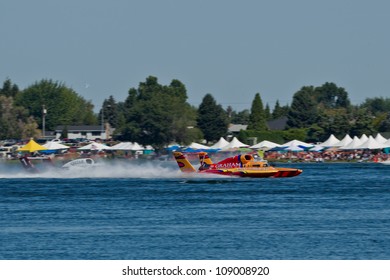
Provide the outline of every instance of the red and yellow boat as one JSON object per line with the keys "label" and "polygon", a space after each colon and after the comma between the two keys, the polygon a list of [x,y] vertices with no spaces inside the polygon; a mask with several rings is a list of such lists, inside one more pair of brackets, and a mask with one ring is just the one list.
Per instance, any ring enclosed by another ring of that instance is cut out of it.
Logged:
{"label": "red and yellow boat", "polygon": [[267,161],[264,160],[256,161],[254,157],[250,154],[237,155],[232,157],[229,157],[217,163],[214,164],[206,152],[202,152],[198,153],[199,159],[201,165],[197,171],[182,152],[173,152],[174,156],[181,171],[186,172],[196,172],[201,173],[223,175],[227,176],[248,177],[260,178],[269,177],[292,177],[297,176],[302,173],[301,169],[292,168],[276,167],[270,166]]}

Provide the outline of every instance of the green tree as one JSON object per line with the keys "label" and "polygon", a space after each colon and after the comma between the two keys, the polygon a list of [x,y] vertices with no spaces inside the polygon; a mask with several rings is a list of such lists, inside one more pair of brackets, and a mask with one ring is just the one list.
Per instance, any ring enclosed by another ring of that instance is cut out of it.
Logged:
{"label": "green tree", "polygon": [[314,126],[318,125],[321,129],[322,133],[323,134],[317,133],[318,139],[312,138],[312,142],[317,142],[324,141],[332,134],[339,138],[344,136],[345,134],[349,133],[350,127],[350,120],[349,116],[344,108],[337,109],[319,110],[317,122]]}
{"label": "green tree", "polygon": [[171,104],[167,106],[171,109],[172,124],[170,128],[170,132],[172,135],[172,139],[178,143],[189,144],[195,139],[200,140],[198,137],[202,137],[202,133],[196,126],[197,109],[186,102],[188,98],[186,88],[184,84],[180,81],[174,78],[167,89],[168,93],[169,93],[167,102]]}
{"label": "green tree", "polygon": [[62,83],[49,80],[42,80],[36,83],[20,92],[17,96],[16,101],[17,104],[26,108],[35,119],[41,128],[42,124],[42,110],[44,105],[47,110],[46,119],[46,128],[49,130],[55,129],[56,126],[61,125],[73,125],[94,124],[98,123],[93,112],[93,105],[71,89],[67,87]]}
{"label": "green tree", "polygon": [[342,109],[337,109],[333,110],[332,114],[327,113],[329,114],[327,115],[331,117],[330,118],[328,122],[328,126],[326,128],[327,135],[329,135],[333,134],[338,137],[340,138],[344,136],[345,134],[349,133],[350,127],[350,121],[348,117],[348,115],[345,109],[341,108]]}
{"label": "green tree", "polygon": [[226,135],[228,128],[228,117],[221,105],[217,104],[213,96],[209,93],[204,96],[204,97],[198,109],[198,113],[197,124],[201,130],[207,142],[216,141],[222,136]]}
{"label": "green tree", "polygon": [[103,114],[103,121],[110,124],[110,126],[115,128],[118,126],[118,122],[119,114],[118,105],[115,100],[115,99],[112,95],[108,97],[110,98],[104,100],[103,103],[102,108],[99,113],[99,117],[98,115],[99,120],[102,120],[102,112]]}
{"label": "green tree", "polygon": [[283,106],[280,106],[279,100],[276,100],[276,102],[274,108],[272,112],[272,119],[279,119],[288,115],[289,107],[288,105],[281,107]]}
{"label": "green tree", "polygon": [[352,135],[354,135],[359,136],[363,134],[369,135],[375,133],[373,125],[372,118],[368,113],[366,109],[358,109],[354,115],[353,118],[354,118],[354,122],[351,128],[350,133]]}
{"label": "green tree", "polygon": [[314,88],[311,86],[304,86],[299,91],[294,94],[292,103],[289,111],[287,116],[288,118],[287,124],[288,128],[308,128],[317,121],[317,113],[316,104],[313,99],[314,93]]}
{"label": "green tree", "polygon": [[5,95],[3,96],[11,97],[15,98],[18,93],[19,93],[19,89],[17,85],[16,84],[12,84],[11,80],[8,78],[4,81],[3,86],[0,90],[0,95]]}
{"label": "green tree", "polygon": [[305,141],[315,143],[321,141],[323,141],[322,142],[326,140],[325,138],[330,136],[328,135],[322,127],[316,124],[312,124],[307,131],[307,135]]}
{"label": "green tree", "polygon": [[37,129],[37,124],[32,117],[29,117],[27,110],[22,107],[14,105],[14,101],[12,97],[0,95],[0,139],[14,138],[17,139],[23,139],[40,136],[40,133]]}
{"label": "green tree", "polygon": [[61,137],[62,139],[67,138],[68,138],[68,128],[66,124],[63,128],[63,130],[61,132]]}
{"label": "green tree", "polygon": [[382,121],[381,121],[377,130],[380,132],[386,132],[390,131],[390,113],[385,113],[385,115]]}
{"label": "green tree", "polygon": [[361,104],[360,108],[363,108],[367,110],[371,115],[376,116],[380,114],[386,112],[384,113],[390,112],[390,98],[376,97],[372,98],[367,98],[364,103]]}
{"label": "green tree", "polygon": [[307,136],[307,128],[293,128],[291,129],[290,129],[283,131],[283,137],[285,140],[286,141],[290,141],[296,139],[304,142]]}
{"label": "green tree", "polygon": [[[125,103],[123,102],[117,102],[117,116],[116,127],[115,125],[116,131],[119,128],[124,127],[126,123],[126,117],[125,110],[126,112]],[[114,133],[115,135],[115,130]]]}
{"label": "green tree", "polygon": [[237,124],[248,124],[249,122],[250,111],[247,109],[245,109],[241,111],[237,113],[238,112],[233,111],[231,114],[230,123]]}
{"label": "green tree", "polygon": [[230,105],[229,105],[226,110],[227,115],[230,123],[232,123],[232,118],[235,113],[236,115],[236,113]]}
{"label": "green tree", "polygon": [[271,120],[272,118],[272,116],[270,108],[268,102],[265,107],[265,119],[267,120]]}
{"label": "green tree", "polygon": [[314,96],[315,95],[317,99],[316,101],[320,104],[322,104],[324,108],[328,109],[347,108],[351,105],[348,95],[344,88],[339,87],[338,88],[336,84],[327,82],[321,86],[316,88]]}
{"label": "green tree", "polygon": [[240,130],[238,137],[238,139],[244,143],[249,143],[250,139],[248,138],[257,138],[257,142],[262,142],[260,141],[266,140],[281,144],[285,143],[287,141],[284,139],[285,131],[270,131],[272,130],[264,131],[243,130]]}
{"label": "green tree", "polygon": [[249,117],[248,130],[267,130],[266,117],[266,116],[262,101],[259,93],[256,93],[255,97],[252,103],[250,116]]}
{"label": "green tree", "polygon": [[187,95],[185,86],[179,80],[172,80],[169,86],[160,85],[156,77],[150,76],[145,81],[140,83],[138,89],[131,88],[123,106],[123,115],[125,120],[125,124],[118,128],[119,138],[138,142],[144,145],[152,145],[160,149],[173,141],[182,142],[190,141],[187,136],[193,132],[189,129],[195,125],[195,111],[186,101]]}
{"label": "green tree", "polygon": [[333,83],[325,83],[324,85],[315,88],[310,94],[317,110],[316,122],[312,124],[308,132],[308,136],[309,140],[314,142],[323,141],[332,134],[338,137],[341,137],[348,133],[350,128],[352,107],[349,100],[347,92],[342,88],[338,87]]}

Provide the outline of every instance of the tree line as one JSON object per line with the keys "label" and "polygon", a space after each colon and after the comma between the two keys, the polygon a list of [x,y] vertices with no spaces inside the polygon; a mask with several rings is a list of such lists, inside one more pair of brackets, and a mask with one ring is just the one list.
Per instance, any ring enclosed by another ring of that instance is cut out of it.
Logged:
{"label": "tree line", "polygon": [[[151,145],[160,148],[172,143],[187,144],[205,139],[209,143],[217,141],[221,136],[226,137],[230,123],[249,125],[246,130],[239,131],[239,139],[244,142],[255,137],[259,141],[266,139],[280,143],[294,139],[311,142],[322,142],[331,134],[341,137],[347,133],[353,135],[370,134],[390,131],[390,99],[381,97],[367,98],[361,105],[352,105],[345,89],[329,82],[318,87],[304,86],[293,94],[291,105],[281,106],[278,99],[272,111],[268,104],[264,106],[260,93],[256,93],[250,108],[236,113],[230,105],[225,109],[217,103],[211,93],[205,94],[198,108],[187,103],[188,96],[185,84],[174,78],[169,85],[161,85],[156,77],[150,75],[144,82],[140,82],[137,88],[129,88],[126,100],[117,102],[112,95],[105,99],[98,114],[94,113],[92,103],[61,82],[44,79],[33,84],[22,90],[8,78],[4,82],[0,92],[0,139],[40,137],[42,128],[43,109],[47,109],[45,119],[46,131],[53,130],[59,125],[99,125],[102,119],[116,129],[113,138],[124,141],[134,141],[144,145]],[[285,121],[286,125],[283,130],[270,130],[268,125],[271,120]]]}

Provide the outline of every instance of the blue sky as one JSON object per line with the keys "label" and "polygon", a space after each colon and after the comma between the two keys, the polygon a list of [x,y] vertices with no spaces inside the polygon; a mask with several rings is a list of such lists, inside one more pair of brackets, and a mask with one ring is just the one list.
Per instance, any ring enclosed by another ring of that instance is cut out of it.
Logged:
{"label": "blue sky", "polygon": [[249,109],[256,93],[260,93],[264,104],[268,103],[272,109],[277,99],[281,105],[291,104],[293,94],[303,86],[320,86],[326,82],[333,82],[346,89],[353,104],[360,104],[368,97],[390,97],[389,67],[390,63],[390,38],[388,29],[390,25],[390,1],[334,0],[321,1],[311,0],[242,0],[238,1],[222,0],[114,0],[110,1],[94,0],[2,0],[0,4],[0,83],[9,78],[20,87],[24,88],[43,78],[63,82],[95,105],[95,111],[99,110],[104,99],[113,95],[117,101],[124,101],[129,88],[136,87],[150,75],[156,76],[161,84],[169,84],[172,79],[178,79],[186,85],[189,103],[198,106],[205,94],[211,93],[219,104],[225,108],[229,105],[238,111]]}

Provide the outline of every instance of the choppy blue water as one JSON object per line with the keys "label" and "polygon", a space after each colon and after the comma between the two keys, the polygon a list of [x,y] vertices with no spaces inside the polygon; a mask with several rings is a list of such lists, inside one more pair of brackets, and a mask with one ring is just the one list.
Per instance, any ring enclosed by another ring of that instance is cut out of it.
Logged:
{"label": "choppy blue water", "polygon": [[271,178],[255,179],[185,176],[173,165],[154,167],[150,164],[143,165],[109,166],[94,172],[66,174],[53,172],[37,175],[27,175],[20,171],[0,169],[0,242],[0,259],[265,259],[390,259],[390,165],[354,163],[350,164],[309,164],[293,165],[305,170],[300,176],[292,178]]}

